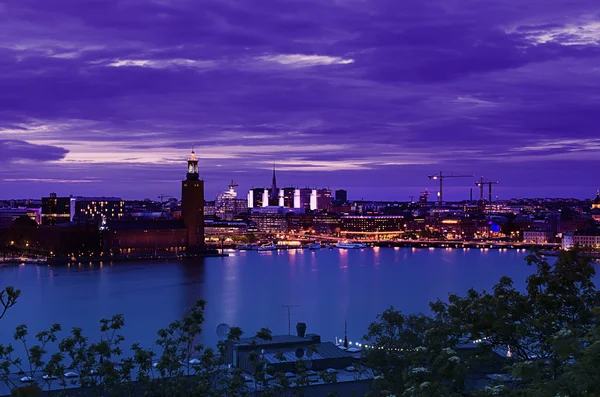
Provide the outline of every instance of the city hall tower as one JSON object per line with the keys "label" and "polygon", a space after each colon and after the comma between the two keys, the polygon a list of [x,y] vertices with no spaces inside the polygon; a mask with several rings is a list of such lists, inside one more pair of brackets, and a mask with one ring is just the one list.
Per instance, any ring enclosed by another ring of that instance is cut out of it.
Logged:
{"label": "city hall tower", "polygon": [[186,179],[182,181],[182,220],[187,231],[188,247],[188,252],[192,253],[204,250],[204,181],[199,178],[198,161],[195,157],[195,153],[193,148],[188,163]]}

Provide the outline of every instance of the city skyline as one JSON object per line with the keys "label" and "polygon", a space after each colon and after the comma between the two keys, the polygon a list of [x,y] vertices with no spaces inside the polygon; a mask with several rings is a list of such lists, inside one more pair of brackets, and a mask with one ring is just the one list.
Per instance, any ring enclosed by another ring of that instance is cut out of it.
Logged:
{"label": "city skyline", "polygon": [[241,1],[170,2],[108,1],[93,5],[67,0],[51,3],[35,0],[0,5],[0,105],[0,198],[42,197],[50,193],[156,199],[161,194],[180,197],[179,181],[185,178],[185,162],[193,142],[200,162],[200,175],[206,182],[206,200],[211,200],[234,179],[243,193],[252,187],[270,187],[272,165],[276,163],[278,186],[346,188],[350,199],[408,200],[426,188],[435,194],[439,185],[426,177],[441,171],[475,175],[470,179],[448,181],[444,186],[444,198],[450,201],[466,200],[479,176],[501,182],[493,188],[501,200],[516,197],[562,197],[593,198],[600,184],[596,170],[600,165],[599,108],[600,15],[591,2],[529,1],[526,10],[518,0],[419,2],[338,0],[294,2],[265,0],[251,4]]}

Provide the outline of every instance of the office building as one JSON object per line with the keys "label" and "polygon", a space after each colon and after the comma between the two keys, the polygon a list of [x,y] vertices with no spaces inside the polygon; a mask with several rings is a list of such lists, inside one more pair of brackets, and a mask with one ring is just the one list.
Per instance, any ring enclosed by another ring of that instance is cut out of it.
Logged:
{"label": "office building", "polygon": [[378,237],[387,236],[392,236],[402,234],[405,229],[404,225],[405,221],[403,216],[394,215],[386,216],[371,215],[357,216],[352,215],[348,216],[341,216],[342,229],[341,234],[348,236],[374,236]]}
{"label": "office building", "polygon": [[307,210],[316,209],[316,191],[310,188],[302,188],[300,189],[296,189],[294,193],[294,208],[303,208]]}
{"label": "office building", "polygon": [[248,211],[248,201],[244,199],[238,199],[234,188],[238,186],[233,180],[229,186],[229,190],[219,193],[216,198],[215,203],[215,214],[219,219],[229,221],[234,219],[238,215]]}
{"label": "office building", "polygon": [[282,207],[289,208],[293,208],[294,206],[294,200],[295,190],[297,190],[293,187],[285,187],[287,188],[280,189],[279,192],[279,201],[278,205]]}
{"label": "office building", "polygon": [[57,197],[57,193],[50,193],[49,197],[42,197],[41,216],[41,224],[50,226],[69,222],[71,218],[70,207],[70,197]]}
{"label": "office building", "polygon": [[269,190],[264,188],[254,188],[249,190],[247,201],[247,208],[256,208],[265,207],[269,206]]}
{"label": "office building", "polygon": [[342,205],[348,201],[347,195],[347,191],[343,189],[341,189],[335,191],[335,200],[337,204],[338,205]]}
{"label": "office building", "polygon": [[103,220],[118,220],[122,218],[124,211],[124,201],[117,197],[70,197],[70,222],[88,222],[90,221],[99,222]]}
{"label": "office building", "polygon": [[322,211],[330,211],[333,205],[332,193],[330,189],[323,188],[316,191],[316,200],[317,200],[316,204],[317,210]]}

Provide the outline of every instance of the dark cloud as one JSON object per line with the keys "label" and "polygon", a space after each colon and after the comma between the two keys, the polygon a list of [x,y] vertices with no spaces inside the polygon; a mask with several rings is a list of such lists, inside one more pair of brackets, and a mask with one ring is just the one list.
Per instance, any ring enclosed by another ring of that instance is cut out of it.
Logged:
{"label": "dark cloud", "polygon": [[29,143],[25,141],[15,140],[0,140],[0,163],[8,163],[23,160],[28,161],[43,162],[60,160],[64,158],[68,152],[66,149],[59,147],[47,145],[38,145]]}

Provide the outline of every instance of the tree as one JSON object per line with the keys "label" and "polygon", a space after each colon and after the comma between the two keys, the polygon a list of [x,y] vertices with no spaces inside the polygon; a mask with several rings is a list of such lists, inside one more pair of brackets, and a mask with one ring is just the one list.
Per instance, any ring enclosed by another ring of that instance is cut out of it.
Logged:
{"label": "tree", "polygon": [[[56,378],[62,388],[79,387],[79,395],[158,396],[178,396],[245,397],[249,395],[243,376],[238,370],[230,371],[224,365],[224,358],[196,342],[202,330],[205,302],[199,300],[182,319],[171,323],[167,328],[159,330],[155,349],[144,349],[137,344],[132,345],[129,355],[123,351],[124,337],[119,334],[126,321],[121,314],[100,321],[101,339],[92,344],[80,328],[74,328],[68,336],[59,341],[60,325],[55,324],[50,329],[35,335],[36,343],[31,346],[27,326],[18,326],[13,336],[18,345],[0,345],[0,380],[13,390],[14,396],[29,392],[18,386],[10,375],[13,368],[34,379],[30,389],[49,389],[50,383],[42,378],[42,374]],[[27,359],[21,360],[15,352],[19,344],[23,350]],[[68,372],[76,372],[76,381],[71,381],[63,377]],[[241,329],[233,327],[233,337],[241,335]],[[49,355],[51,349],[57,352]]]}
{"label": "tree", "polygon": [[[567,395],[572,396],[581,395],[582,391],[600,389],[600,376],[596,375],[595,367],[600,363],[600,296],[592,280],[595,275],[595,270],[590,258],[576,250],[561,253],[553,264],[535,251],[527,257],[527,265],[536,267],[536,272],[527,278],[525,293],[518,291],[509,277],[503,277],[491,292],[471,290],[463,297],[451,293],[447,302],[438,301],[431,304],[432,316],[416,315],[404,315],[392,309],[385,312],[371,325],[365,338],[374,348],[365,354],[365,364],[381,377],[375,384],[375,390],[398,394],[407,393],[411,395],[499,395],[546,396]],[[481,390],[470,390],[465,380],[469,372],[482,365],[499,364],[505,365],[506,378]],[[461,344],[469,341],[477,341],[477,348],[468,355],[456,353]]]}
{"label": "tree", "polygon": [[1,320],[9,309],[16,304],[17,300],[21,294],[21,290],[15,290],[11,285],[0,291],[0,318]]}

